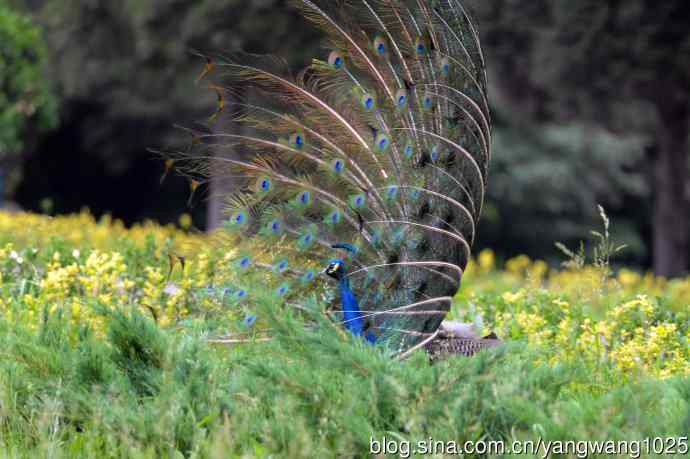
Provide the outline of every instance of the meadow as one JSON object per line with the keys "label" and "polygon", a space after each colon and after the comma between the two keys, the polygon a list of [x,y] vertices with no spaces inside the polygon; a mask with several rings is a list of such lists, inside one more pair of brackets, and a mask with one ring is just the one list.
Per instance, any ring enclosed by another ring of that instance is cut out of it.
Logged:
{"label": "meadow", "polygon": [[[370,438],[466,440],[637,440],[688,435],[690,431],[690,278],[669,280],[623,268],[612,270],[608,258],[612,247],[604,236],[592,243],[599,249],[589,258],[573,251],[558,270],[524,256],[501,261],[489,250],[481,251],[469,266],[449,316],[474,323],[482,332],[494,331],[507,345],[471,358],[451,358],[432,365],[421,351],[401,363],[347,334],[326,317],[322,295],[311,295],[297,308],[281,304],[272,290],[261,288],[261,278],[251,277],[240,286],[234,261],[242,249],[218,245],[189,229],[189,218],[181,218],[179,227],[146,223],[129,228],[107,217],[96,221],[89,213],[56,217],[0,212],[0,457],[76,457],[368,457]],[[212,344],[208,338],[227,335],[244,337],[243,343]]]}

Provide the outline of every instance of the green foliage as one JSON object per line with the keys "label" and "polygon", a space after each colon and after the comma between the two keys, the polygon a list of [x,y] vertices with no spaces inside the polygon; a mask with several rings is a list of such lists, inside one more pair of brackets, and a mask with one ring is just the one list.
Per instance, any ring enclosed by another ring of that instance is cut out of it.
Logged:
{"label": "green foliage", "polygon": [[589,383],[591,369],[584,364],[573,363],[550,366],[540,363],[542,353],[521,345],[512,345],[468,359],[450,359],[432,366],[421,352],[406,362],[393,361],[366,344],[325,325],[318,333],[304,330],[298,317],[274,309],[275,342],[235,348],[210,349],[203,336],[164,332],[134,311],[113,315],[107,340],[101,343],[85,330],[72,342],[64,332],[66,324],[58,317],[49,317],[37,333],[28,333],[19,325],[0,321],[4,357],[0,363],[0,434],[2,450],[21,457],[51,453],[55,457],[195,457],[226,457],[231,454],[265,457],[272,453],[285,457],[367,456],[370,438],[390,437],[414,442],[429,438],[450,440],[577,439],[636,439],[687,433],[690,398],[690,379],[677,378],[664,381],[642,380],[597,395],[576,389]]}
{"label": "green foliage", "polygon": [[[626,244],[618,245],[612,241],[610,230],[610,220],[603,207],[601,205],[597,206],[603,224],[603,233],[595,230],[590,232],[596,241],[596,245],[592,248],[592,259],[591,264],[602,271],[602,275],[607,278],[612,274],[611,263],[611,258],[621,251],[626,248]],[[556,242],[555,245],[562,253],[568,257],[568,260],[563,263],[564,267],[569,269],[580,270],[586,266],[587,260],[584,247],[584,243],[581,240],[578,252],[575,252],[560,242]]]}
{"label": "green foliage", "polygon": [[553,259],[556,254],[542,241],[549,240],[561,240],[568,244],[575,243],[586,235],[599,216],[594,210],[599,202],[611,211],[617,221],[616,236],[630,245],[626,255],[631,259],[639,259],[649,254],[640,227],[634,216],[620,215],[627,202],[643,200],[650,194],[645,175],[636,169],[644,158],[642,140],[635,137],[620,137],[605,131],[595,125],[575,123],[565,125],[549,124],[538,126],[518,121],[505,111],[499,110],[495,129],[487,209],[480,224],[479,237],[481,246],[488,246],[508,255],[528,252],[531,256]]}
{"label": "green foliage", "polygon": [[[165,281],[146,278],[148,272],[166,273],[171,240],[185,234],[152,225],[125,230],[120,223],[96,222],[86,215],[49,218],[26,214],[0,214],[0,243],[14,238],[15,248],[0,248],[0,457],[133,458],[320,457],[368,457],[370,437],[415,441],[431,438],[448,441],[533,439],[554,440],[639,440],[647,437],[685,435],[690,424],[690,379],[683,375],[688,335],[687,296],[690,281],[662,286],[663,294],[644,284],[603,292],[597,274],[592,299],[581,293],[590,277],[585,270],[554,273],[547,286],[544,263],[514,260],[507,271],[496,271],[492,255],[482,254],[466,274],[452,312],[458,319],[471,312],[483,314],[485,324],[510,343],[472,358],[451,358],[432,365],[421,351],[401,363],[328,321],[319,297],[308,298],[297,308],[277,305],[259,277],[245,287],[253,293],[246,304],[209,305],[190,294],[189,314],[164,326],[153,321],[146,307],[139,302],[141,291],[161,287]],[[195,255],[189,255],[183,277],[177,267],[172,279],[192,285],[191,290],[222,280],[207,271],[222,271],[230,261],[213,257],[208,246],[200,243]],[[238,329],[237,323],[249,308],[259,317],[246,343],[228,345],[209,344],[208,337]],[[39,229],[19,239],[17,229],[31,225]],[[624,371],[616,366],[614,351],[631,366]],[[171,297],[159,296],[152,306],[162,310]],[[640,289],[659,299],[634,299]],[[80,318],[74,317],[74,303],[81,303]],[[252,339],[268,333],[273,337],[267,342]],[[609,346],[596,347],[604,333]],[[609,320],[597,322],[597,317],[611,313]],[[26,313],[38,307],[38,318]],[[114,251],[124,258],[115,263]],[[650,377],[661,372],[666,379]]]}
{"label": "green foliage", "polygon": [[502,92],[509,91],[504,102],[517,102],[525,105],[519,110],[542,119],[554,116],[559,119],[576,117],[606,124],[616,129],[649,135],[657,115],[651,105],[665,100],[669,106],[679,99],[678,91],[687,90],[690,84],[690,32],[687,27],[687,4],[682,0],[669,0],[662,5],[652,0],[633,0],[613,6],[596,0],[569,1],[565,0],[536,0],[528,3],[510,0],[471,1],[481,21],[487,51],[496,74],[501,76],[497,89]]}
{"label": "green foliage", "polygon": [[65,118],[78,130],[77,142],[73,147],[105,159],[107,173],[117,175],[127,171],[138,157],[149,156],[148,147],[179,143],[182,136],[172,125],[179,124],[187,125],[207,118],[214,111],[215,95],[204,83],[195,85],[195,81],[205,62],[191,51],[196,50],[212,54],[225,54],[239,51],[266,52],[289,54],[295,60],[304,60],[316,47],[302,45],[311,32],[291,27],[292,16],[281,0],[250,2],[239,0],[203,0],[191,2],[147,0],[135,0],[120,2],[94,2],[90,0],[49,0],[38,2],[20,0],[43,27],[48,38],[52,83],[64,101]]}
{"label": "green foliage", "polygon": [[[541,240],[579,240],[597,217],[591,212],[596,202],[604,205],[618,223],[619,237],[628,243],[627,260],[643,266],[654,255],[657,274],[678,276],[687,270],[687,200],[683,197],[690,171],[687,146],[690,106],[687,95],[690,90],[690,33],[687,27],[687,4],[682,0],[669,0],[662,5],[650,0],[633,0],[614,4],[594,0],[572,1],[564,0],[548,1],[482,0],[472,2],[481,30],[491,86],[493,112],[498,114],[489,194],[498,225],[487,224],[480,232],[488,246],[512,254],[526,252],[533,256],[550,257]],[[650,232],[657,239],[651,245]]]}
{"label": "green foliage", "polygon": [[0,0],[0,162],[22,152],[28,137],[35,137],[37,132],[51,128],[56,124],[57,111],[56,102],[51,93],[44,75],[46,54],[46,46],[40,31],[33,23],[31,19],[12,10],[5,0]]}

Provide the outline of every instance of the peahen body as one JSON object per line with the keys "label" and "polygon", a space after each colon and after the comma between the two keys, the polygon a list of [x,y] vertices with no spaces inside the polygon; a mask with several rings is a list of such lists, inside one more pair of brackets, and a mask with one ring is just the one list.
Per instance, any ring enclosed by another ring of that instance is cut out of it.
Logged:
{"label": "peahen body", "polygon": [[[490,155],[490,126],[484,62],[476,29],[459,0],[366,0],[314,1],[296,1],[306,17],[326,34],[327,51],[294,77],[270,59],[247,57],[219,60],[209,58],[201,76],[218,95],[219,106],[211,122],[239,124],[242,130],[216,125],[212,135],[191,131],[194,140],[191,149],[168,156],[167,169],[174,165],[191,178],[193,190],[207,178],[228,175],[238,184],[234,192],[224,197],[227,210],[226,230],[244,238],[260,238],[263,249],[240,255],[236,261],[239,272],[264,271],[273,278],[276,297],[295,298],[332,280],[324,289],[335,292],[344,327],[365,340],[402,355],[435,341],[469,259],[484,196]],[[484,347],[480,339],[471,349]]]}

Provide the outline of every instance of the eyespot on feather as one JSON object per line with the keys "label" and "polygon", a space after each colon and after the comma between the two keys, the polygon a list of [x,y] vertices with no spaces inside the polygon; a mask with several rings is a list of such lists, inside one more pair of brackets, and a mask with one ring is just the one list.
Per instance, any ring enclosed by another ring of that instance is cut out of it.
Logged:
{"label": "eyespot on feather", "polygon": [[315,241],[316,237],[314,231],[311,229],[309,229],[304,231],[297,241],[297,247],[302,250],[308,249],[312,246]]}
{"label": "eyespot on feather", "polygon": [[334,173],[339,174],[344,171],[345,166],[345,162],[341,159],[334,159],[331,164],[331,169]]}
{"label": "eyespot on feather", "polygon": [[329,225],[335,225],[339,223],[340,223],[342,215],[340,211],[337,209],[335,209],[328,213],[324,219],[324,222]]}
{"label": "eyespot on feather", "polygon": [[390,141],[389,137],[385,134],[381,133],[376,136],[375,143],[376,150],[379,152],[383,152],[387,150],[390,145]]}
{"label": "eyespot on feather", "polygon": [[450,63],[449,58],[445,57],[441,59],[441,70],[444,76],[448,76],[450,72]]}
{"label": "eyespot on feather", "polygon": [[301,276],[300,280],[303,285],[306,285],[313,281],[316,275],[314,271],[312,270],[308,270]]}
{"label": "eyespot on feather", "polygon": [[305,139],[304,134],[300,132],[295,132],[297,133],[294,133],[290,136],[288,141],[291,147],[297,149],[302,149],[305,143]]}
{"label": "eyespot on feather", "polygon": [[311,203],[311,195],[310,191],[306,190],[303,190],[296,195],[295,201],[298,206],[303,208],[308,207]]}
{"label": "eyespot on feather", "polygon": [[375,51],[379,56],[383,56],[386,54],[387,50],[387,44],[386,39],[379,35],[374,39],[373,44],[373,46]]}
{"label": "eyespot on feather", "polygon": [[414,149],[411,143],[408,142],[405,146],[403,150],[403,155],[407,158],[409,159],[410,158],[414,155]]}
{"label": "eyespot on feather", "polygon": [[276,288],[275,293],[279,296],[285,296],[289,291],[289,284],[285,283]]}
{"label": "eyespot on feather", "polygon": [[247,212],[243,210],[238,210],[233,213],[229,219],[224,222],[224,225],[227,230],[233,231],[241,229],[245,227],[248,223],[249,217]]}
{"label": "eyespot on feather", "polygon": [[281,220],[277,218],[274,218],[265,225],[264,229],[262,229],[261,233],[267,236],[272,237],[280,236],[283,231],[283,225]]}
{"label": "eyespot on feather", "polygon": [[434,145],[431,150],[430,155],[431,160],[435,162],[436,161],[440,158],[440,148],[438,145]]}
{"label": "eyespot on feather", "polygon": [[329,54],[328,61],[329,65],[330,65],[335,69],[339,69],[343,67],[344,63],[344,61],[342,55],[337,51],[333,51]]}
{"label": "eyespot on feather", "polygon": [[395,96],[396,104],[398,108],[404,108],[407,103],[407,90],[402,88],[397,91]]}
{"label": "eyespot on feather", "polygon": [[260,193],[267,193],[271,191],[272,190],[273,184],[269,176],[263,176],[258,179],[256,185],[256,191]]}
{"label": "eyespot on feather", "polygon": [[386,199],[391,200],[395,199],[397,196],[399,188],[397,185],[389,185],[386,189]]}
{"label": "eyespot on feather", "polygon": [[361,104],[365,111],[370,111],[374,109],[376,105],[374,98],[369,94],[364,94],[361,98]]}
{"label": "eyespot on feather", "polygon": [[415,51],[418,56],[422,56],[426,54],[427,50],[427,46],[424,39],[422,37],[418,37],[415,43]]}
{"label": "eyespot on feather", "polygon": [[434,99],[430,93],[426,93],[423,98],[422,104],[424,109],[428,110],[432,108],[434,103]]}
{"label": "eyespot on feather", "polygon": [[366,205],[366,198],[364,194],[357,194],[350,197],[350,205],[355,209],[361,209],[365,207]]}
{"label": "eyespot on feather", "polygon": [[236,262],[236,267],[241,270],[245,271],[251,266],[252,262],[250,257],[248,256],[241,256]]}
{"label": "eyespot on feather", "polygon": [[273,269],[274,272],[280,274],[284,273],[288,268],[289,264],[288,260],[285,258],[281,258],[274,264]]}
{"label": "eyespot on feather", "polygon": [[251,328],[254,324],[256,321],[257,317],[255,314],[249,313],[248,312],[242,322],[242,323],[245,328]]}

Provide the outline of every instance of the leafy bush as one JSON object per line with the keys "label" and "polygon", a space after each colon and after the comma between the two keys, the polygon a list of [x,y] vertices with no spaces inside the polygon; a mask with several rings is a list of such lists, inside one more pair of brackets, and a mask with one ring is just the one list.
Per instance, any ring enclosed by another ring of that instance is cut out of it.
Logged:
{"label": "leafy bush", "polygon": [[54,127],[57,121],[57,105],[42,74],[46,54],[45,43],[39,29],[32,23],[31,19],[12,10],[9,6],[7,0],[0,0],[0,167],[0,173],[4,174],[13,157],[23,152],[25,146],[25,139],[35,137],[36,132]]}

